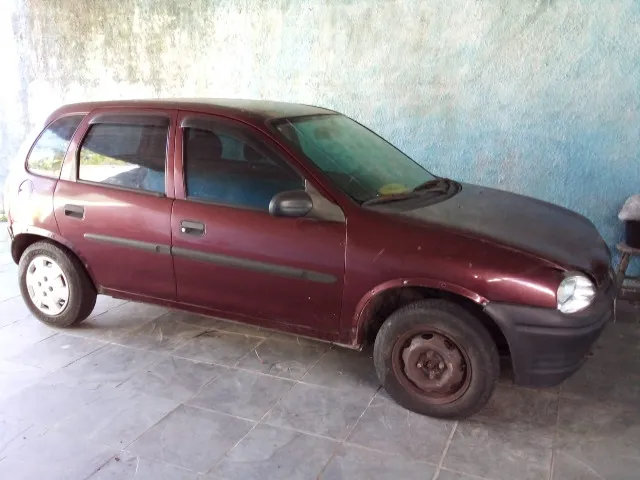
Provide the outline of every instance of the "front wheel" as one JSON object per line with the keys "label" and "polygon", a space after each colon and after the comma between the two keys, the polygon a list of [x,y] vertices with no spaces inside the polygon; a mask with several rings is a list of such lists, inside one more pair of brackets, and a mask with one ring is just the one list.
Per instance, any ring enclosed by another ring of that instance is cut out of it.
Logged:
{"label": "front wheel", "polygon": [[434,417],[447,418],[465,418],[482,409],[491,397],[499,376],[499,357],[495,343],[482,323],[470,313],[458,305],[444,300],[435,299],[415,302],[401,308],[392,314],[383,324],[376,337],[374,349],[374,360],[377,374],[386,391],[400,405],[415,412]]}

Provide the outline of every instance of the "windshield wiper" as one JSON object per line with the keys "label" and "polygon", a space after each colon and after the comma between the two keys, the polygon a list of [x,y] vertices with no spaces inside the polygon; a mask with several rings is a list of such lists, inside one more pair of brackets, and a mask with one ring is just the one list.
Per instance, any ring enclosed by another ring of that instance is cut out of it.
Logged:
{"label": "windshield wiper", "polygon": [[432,192],[446,193],[449,189],[452,182],[449,178],[440,177],[435,179],[425,182],[417,186],[413,190],[413,192],[425,191]]}
{"label": "windshield wiper", "polygon": [[410,191],[392,194],[383,195],[381,194],[362,203],[362,205],[367,206],[394,202],[418,197],[422,193],[434,193],[438,194],[450,192],[449,191],[453,181],[447,178],[440,177],[420,184]]}
{"label": "windshield wiper", "polygon": [[362,205],[365,206],[375,205],[394,202],[418,197],[417,192],[411,191],[402,193],[383,195],[379,195],[363,202]]}

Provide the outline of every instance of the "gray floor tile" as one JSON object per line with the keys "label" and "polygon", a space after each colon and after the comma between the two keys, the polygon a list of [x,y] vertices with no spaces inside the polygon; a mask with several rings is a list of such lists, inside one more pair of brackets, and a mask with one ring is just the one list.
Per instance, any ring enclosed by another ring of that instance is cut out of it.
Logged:
{"label": "gray floor tile", "polygon": [[0,272],[0,302],[20,295],[20,289],[18,279],[17,267],[13,264],[5,264]]}
{"label": "gray floor tile", "polygon": [[431,418],[408,411],[383,397],[376,396],[373,401],[347,439],[347,442],[388,453],[395,453],[412,460],[424,461],[432,463],[438,463],[453,426],[454,422],[447,421]]}
{"label": "gray floor tile", "polygon": [[623,324],[631,324],[636,326],[636,329],[640,324],[640,302],[634,302],[621,300],[619,299],[616,304],[616,325]]}
{"label": "gray floor tile", "polygon": [[633,407],[640,405],[640,375],[634,375],[624,374],[614,369],[602,369],[589,363],[564,382],[562,390],[562,397],[579,398],[614,405]]}
{"label": "gray floor tile", "polygon": [[106,390],[93,402],[83,406],[64,419],[57,423],[57,429],[75,437],[82,437],[94,442],[120,449],[125,448],[172,410],[178,406],[178,402],[149,396],[124,387]]}
{"label": "gray floor tile", "polygon": [[131,453],[172,464],[187,469],[204,473],[214,466],[227,451],[249,432],[255,423],[229,416],[189,406],[180,406],[134,442],[129,449]]}
{"label": "gray floor tile", "polygon": [[74,361],[87,355],[101,348],[108,344],[97,340],[72,336],[63,334],[57,334],[26,348],[16,355],[9,359],[15,362],[49,371],[53,371],[63,367]]}
{"label": "gray floor tile", "polygon": [[441,469],[439,474],[435,480],[477,480],[483,478],[474,475],[470,475],[445,469]]}
{"label": "gray floor tile", "polygon": [[253,325],[236,322],[215,318],[208,318],[208,321],[203,321],[202,326],[225,332],[235,333],[264,338],[272,334],[272,331]]}
{"label": "gray floor tile", "polygon": [[[584,400],[562,398],[560,403],[559,420],[556,448],[555,476],[559,479],[566,478],[581,478],[582,472],[595,472],[602,478],[637,478],[637,473],[640,469],[640,458],[638,454],[638,445],[640,445],[640,410],[636,407],[632,408],[604,405]],[[633,471],[635,476],[629,476]]]}
{"label": "gray floor tile", "polygon": [[640,371],[640,324],[628,324],[617,323],[613,324],[609,324],[601,336],[592,349],[592,355],[584,367],[606,370],[611,374],[618,376],[628,374],[633,374],[637,375]]}
{"label": "gray floor tile", "polygon": [[603,441],[610,445],[628,446],[633,445],[640,445],[640,411],[637,407],[632,409],[604,405],[580,399],[569,399],[563,398],[560,402],[558,428],[558,437],[565,437],[571,441],[581,439]]}
{"label": "gray floor tile", "polygon": [[89,319],[91,319],[106,312],[126,303],[128,303],[127,300],[119,299],[104,295],[98,295],[96,301],[94,308],[91,313]]}
{"label": "gray floor tile", "polygon": [[25,420],[15,419],[1,413],[0,414],[0,460],[6,457],[8,453],[16,444],[20,442],[27,431],[33,427],[33,423]]}
{"label": "gray floor tile", "polygon": [[101,340],[108,341],[114,341],[124,336],[143,325],[167,313],[169,309],[153,305],[130,302],[126,302],[112,308],[99,315],[93,315],[76,326],[66,330],[68,334],[87,336]]}
{"label": "gray floor tile", "polygon": [[115,386],[127,380],[137,373],[166,358],[155,353],[111,344],[84,357],[61,370],[66,375],[76,378],[79,385],[84,385],[90,388],[97,388],[103,385]]}
{"label": "gray floor tile", "polygon": [[183,345],[188,341],[205,331],[204,327],[195,326],[184,321],[184,318],[190,316],[190,314],[177,311],[172,311],[147,323],[142,324],[125,335],[115,340],[116,343],[129,346],[160,352],[169,352]]}
{"label": "gray floor tile", "polygon": [[596,343],[597,349],[610,347],[619,349],[625,352],[629,352],[636,353],[640,347],[640,323],[609,323]]}
{"label": "gray floor tile", "polygon": [[300,380],[330,346],[320,342],[312,342],[305,340],[297,341],[285,340],[281,338],[268,338],[253,351],[239,362],[239,367],[285,378]]}
{"label": "gray floor tile", "polygon": [[281,330],[274,329],[276,330],[271,330],[271,334],[267,337],[274,340],[279,340],[292,342],[300,344],[315,345],[319,343],[326,343],[311,337],[303,336]]}
{"label": "gray floor tile", "polygon": [[199,476],[197,473],[164,463],[135,456],[124,454],[117,455],[95,473],[86,480],[197,480]]}
{"label": "gray floor tile", "polygon": [[27,317],[12,323],[0,329],[0,358],[6,359],[15,355],[28,347],[57,333],[57,331],[40,322],[32,316]]}
{"label": "gray floor tile", "polygon": [[37,480],[81,479],[85,478],[95,471],[109,459],[116,451],[107,447],[95,445],[84,440],[74,439],[55,431],[48,431],[42,435],[33,437],[19,449],[11,452],[4,460],[0,461],[0,478],[6,479]]}
{"label": "gray floor tile", "polygon": [[231,366],[253,349],[261,340],[260,338],[216,331],[207,331],[187,342],[186,344],[174,351],[174,355],[189,359]]}
{"label": "gray floor tile", "polygon": [[551,464],[552,450],[550,446],[545,446],[546,440],[501,425],[493,425],[480,423],[472,421],[463,421],[458,424],[445,458],[443,465],[454,470],[497,480],[512,480],[516,478],[520,480],[546,480],[549,476]]}
{"label": "gray floor tile", "polygon": [[188,404],[216,411],[254,420],[260,420],[264,415],[293,385],[293,381],[268,376],[257,373],[231,369],[222,374],[200,391],[197,395],[187,402]]}
{"label": "gray floor tile", "polygon": [[88,404],[96,401],[102,395],[102,390],[92,390],[78,386],[76,378],[61,374],[50,375],[12,395],[0,401],[0,412],[17,419],[21,419],[44,425],[54,425]]}
{"label": "gray floor tile", "polygon": [[360,389],[374,393],[378,388],[380,384],[376,374],[371,350],[361,352],[340,348],[332,348],[312,367],[302,379],[306,383],[316,384],[339,389]]}
{"label": "gray floor tile", "polygon": [[386,480],[390,479],[405,480],[430,480],[437,469],[436,465],[423,462],[408,461],[404,457],[368,450],[353,446],[342,446],[320,476],[321,480]]}
{"label": "gray floor tile", "polygon": [[174,311],[179,312],[183,315],[181,318],[183,322],[195,327],[199,327],[205,330],[213,329],[212,325],[216,322],[216,318],[208,316],[190,312],[176,310]]}
{"label": "gray floor tile", "polygon": [[183,402],[189,399],[208,382],[225,371],[225,367],[173,357],[168,357],[160,362],[136,374],[121,386],[134,389],[145,394]]}
{"label": "gray floor tile", "polygon": [[630,456],[622,456],[612,455],[606,445],[591,442],[568,445],[562,448],[556,449],[555,454],[553,480],[631,480],[639,478],[640,466],[640,459],[637,454]]}
{"label": "gray floor tile", "polygon": [[536,437],[541,445],[551,447],[557,422],[559,397],[548,392],[502,385],[498,385],[488,404],[479,412],[471,418],[475,422],[516,431],[525,435]]}
{"label": "gray floor tile", "polygon": [[330,440],[265,425],[258,425],[232,450],[224,457],[220,463],[212,472],[214,478],[223,478],[229,480],[313,480],[317,478],[324,465],[327,463],[338,444]]}
{"label": "gray floor tile", "polygon": [[264,421],[271,425],[285,427],[339,439],[343,439],[358,420],[364,411],[372,398],[371,394],[358,391],[340,390],[318,386],[298,383],[275,405]]}
{"label": "gray floor tile", "polygon": [[47,375],[47,372],[41,369],[24,365],[17,363],[0,359],[0,400],[7,398],[17,393],[27,387],[34,384]]}
{"label": "gray floor tile", "polygon": [[31,315],[31,313],[21,296],[17,296],[0,302],[0,328],[21,319]]}
{"label": "gray floor tile", "polygon": [[193,326],[201,327],[204,330],[215,330],[230,333],[235,333],[243,335],[265,338],[273,333],[273,331],[247,323],[237,322],[220,318],[192,313],[187,313],[183,321]]}
{"label": "gray floor tile", "polygon": [[[10,239],[6,230],[6,223],[0,225],[0,232],[0,266],[4,266],[15,265],[11,253],[11,244]],[[1,237],[4,233],[5,237]]]}
{"label": "gray floor tile", "polygon": [[588,367],[607,371],[611,374],[618,376],[631,375],[637,375],[640,370],[640,341],[638,344],[632,347],[629,345],[626,346],[622,343],[616,346],[610,344],[598,343],[594,349],[593,354],[588,360],[583,368]]}

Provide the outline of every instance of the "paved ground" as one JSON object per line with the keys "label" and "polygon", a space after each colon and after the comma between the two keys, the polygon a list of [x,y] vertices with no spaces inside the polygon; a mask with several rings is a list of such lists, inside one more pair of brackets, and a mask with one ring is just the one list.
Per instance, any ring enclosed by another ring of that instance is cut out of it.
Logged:
{"label": "paved ground", "polygon": [[[16,271],[7,254],[0,252],[0,479],[260,479],[436,479],[442,480],[501,479],[639,479],[640,472],[640,326],[630,323],[612,325],[598,344],[596,355],[580,373],[559,388],[536,391],[501,383],[488,408],[472,419],[460,422],[438,421],[407,412],[390,401],[378,387],[369,353],[353,352],[253,328],[149,306],[101,297],[91,318],[76,329],[59,331],[45,327],[31,317],[18,294]],[[626,317],[638,316],[639,310],[630,309]]]}

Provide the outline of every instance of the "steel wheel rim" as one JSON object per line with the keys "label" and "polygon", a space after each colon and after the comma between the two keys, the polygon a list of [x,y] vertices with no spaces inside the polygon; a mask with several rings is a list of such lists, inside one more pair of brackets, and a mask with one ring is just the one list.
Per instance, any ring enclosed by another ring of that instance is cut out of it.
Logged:
{"label": "steel wheel rim", "polygon": [[37,255],[29,264],[26,272],[26,276],[25,280],[30,299],[34,306],[41,312],[47,315],[52,316],[60,315],[66,308],[68,304],[70,293],[70,289],[66,276],[61,268],[54,260],[47,256],[43,255]]}
{"label": "steel wheel rim", "polygon": [[465,350],[446,333],[436,328],[425,325],[410,330],[399,337],[392,349],[392,367],[397,378],[408,393],[423,402],[431,404],[445,404],[453,402],[461,397],[469,389],[472,373],[468,356]]}

